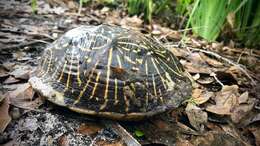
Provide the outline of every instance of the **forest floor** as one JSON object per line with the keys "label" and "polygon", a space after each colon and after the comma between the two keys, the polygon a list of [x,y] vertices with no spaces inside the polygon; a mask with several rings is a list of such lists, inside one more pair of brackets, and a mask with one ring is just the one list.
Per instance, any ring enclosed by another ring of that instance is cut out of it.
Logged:
{"label": "forest floor", "polygon": [[[260,62],[260,50],[241,47],[231,40],[227,43],[221,42],[210,43],[189,35],[182,41],[182,32],[162,25],[155,21],[150,25],[146,25],[138,16],[129,17],[123,6],[113,8],[98,4],[93,4],[82,8],[79,15],[78,10],[78,4],[73,1],[48,1],[38,0],[37,14],[33,14],[29,1],[0,1],[0,129],[0,145],[10,146],[15,145],[57,145],[61,146],[76,145],[94,145],[117,146],[129,145],[129,141],[140,145],[195,146],[199,145],[214,146],[221,145],[225,146],[250,145],[260,146]],[[108,126],[100,119],[79,114],[57,106],[50,103],[34,91],[27,81],[37,65],[45,46],[51,43],[65,32],[80,25],[97,25],[102,23],[120,26],[151,34],[157,39],[162,41],[164,46],[176,55],[184,67],[191,75],[195,81],[191,99],[175,110],[143,121],[135,122],[119,122],[116,128],[112,126]],[[121,132],[126,133],[125,138]]]}

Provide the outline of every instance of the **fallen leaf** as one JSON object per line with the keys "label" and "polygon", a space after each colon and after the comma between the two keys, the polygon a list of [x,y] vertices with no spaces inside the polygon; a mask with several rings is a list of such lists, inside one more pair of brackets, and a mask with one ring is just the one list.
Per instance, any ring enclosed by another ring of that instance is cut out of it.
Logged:
{"label": "fallen leaf", "polygon": [[191,143],[189,142],[191,141],[187,140],[178,138],[176,142],[176,146],[195,146]]}
{"label": "fallen leaf", "polygon": [[120,141],[111,142],[103,140],[98,140],[95,144],[95,145],[100,146],[125,146],[125,143],[124,142],[120,140]]}
{"label": "fallen leaf", "polygon": [[239,104],[243,103],[247,103],[248,99],[248,92],[247,91],[245,92],[239,96],[238,100]]}
{"label": "fallen leaf", "polygon": [[197,146],[245,146],[249,144],[246,144],[241,140],[234,137],[233,136],[221,131],[209,131],[200,136],[194,137],[191,141],[191,143]]}
{"label": "fallen leaf", "polygon": [[31,71],[31,67],[27,66],[18,66],[15,70],[10,73],[10,75],[12,75],[16,78],[25,79],[29,79],[29,75]]}
{"label": "fallen leaf", "polygon": [[130,28],[128,27],[133,28],[140,28],[142,26],[143,20],[139,18],[139,17],[135,15],[136,16],[129,17],[125,17],[121,20],[120,25],[123,27]]}
{"label": "fallen leaf", "polygon": [[8,77],[9,76],[8,71],[7,72],[4,68],[0,67],[0,78]]}
{"label": "fallen leaf", "polygon": [[260,127],[252,127],[254,128],[249,128],[249,129],[254,136],[255,138],[255,144],[256,146],[260,146]]}
{"label": "fallen leaf", "polygon": [[9,99],[7,96],[0,104],[0,116],[1,114],[0,119],[0,133],[2,133],[8,125],[10,123],[11,119],[11,118],[9,114]]}
{"label": "fallen leaf", "polygon": [[255,100],[252,98],[250,98],[250,102],[247,103],[249,104],[241,104],[235,107],[234,108],[232,111],[231,116],[231,120],[235,123],[239,123],[242,119],[244,117],[253,109]]}
{"label": "fallen leaf", "polygon": [[24,83],[26,84],[20,84],[14,91],[10,91],[8,94],[9,99],[10,97],[10,102],[11,104],[20,108],[29,109],[34,109],[38,107],[43,104],[43,98],[40,96],[39,96],[34,99],[33,99],[35,92],[32,87],[31,87],[29,83]]}
{"label": "fallen leaf", "polygon": [[208,117],[207,113],[205,112],[194,104],[192,103],[188,103],[187,107],[186,107],[185,111],[188,117],[190,123],[196,130],[200,131],[204,131],[204,125],[207,121]]}
{"label": "fallen leaf", "polygon": [[98,133],[103,127],[100,125],[93,123],[84,123],[82,124],[81,124],[79,128],[77,130],[78,133],[85,135],[92,135]]}
{"label": "fallen leaf", "polygon": [[201,65],[195,64],[192,62],[184,62],[183,65],[184,65],[186,70],[190,73],[199,73],[210,74],[210,72],[211,72],[209,68],[200,66]]}
{"label": "fallen leaf", "polygon": [[58,138],[58,146],[69,146],[69,143],[66,135],[65,134],[61,136]]}
{"label": "fallen leaf", "polygon": [[192,96],[193,102],[197,104],[197,105],[202,104],[206,102],[212,97],[215,95],[213,94],[215,93],[206,91],[199,89],[194,89],[192,92]]}
{"label": "fallen leaf", "polygon": [[220,91],[216,93],[216,97],[214,99],[216,103],[215,105],[208,105],[206,108],[207,111],[217,114],[222,115],[229,115],[231,114],[231,110],[238,104],[238,99],[239,95],[238,91],[238,87],[237,85],[233,85],[231,86],[224,86],[221,91]]}
{"label": "fallen leaf", "polygon": [[223,64],[220,62],[207,56],[203,53],[200,53],[200,57],[204,60],[210,65],[217,68],[222,67],[223,67]]}
{"label": "fallen leaf", "polygon": [[15,65],[15,63],[11,62],[4,62],[3,65],[4,68],[10,71],[11,70],[12,70]]}
{"label": "fallen leaf", "polygon": [[6,84],[11,84],[19,82],[20,80],[15,78],[11,76],[10,76],[3,82]]}

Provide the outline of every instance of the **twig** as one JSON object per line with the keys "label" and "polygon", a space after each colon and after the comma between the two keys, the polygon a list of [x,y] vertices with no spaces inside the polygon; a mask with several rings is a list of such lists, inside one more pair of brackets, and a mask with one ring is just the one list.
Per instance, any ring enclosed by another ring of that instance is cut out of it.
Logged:
{"label": "twig", "polygon": [[243,65],[236,63],[229,59],[221,56],[219,54],[209,51],[201,49],[191,47],[187,46],[187,48],[193,50],[193,51],[197,51],[205,53],[213,56],[217,58],[218,59],[222,60],[228,63],[229,64],[230,64],[236,67],[246,75],[251,81],[253,85],[256,85],[256,82],[254,80],[248,73]]}
{"label": "twig", "polygon": [[129,133],[128,133],[126,129],[121,126],[118,122],[114,121],[111,121],[105,120],[103,121],[102,121],[105,126],[109,128],[112,128],[122,139],[126,144],[128,146],[141,146],[141,144]]}

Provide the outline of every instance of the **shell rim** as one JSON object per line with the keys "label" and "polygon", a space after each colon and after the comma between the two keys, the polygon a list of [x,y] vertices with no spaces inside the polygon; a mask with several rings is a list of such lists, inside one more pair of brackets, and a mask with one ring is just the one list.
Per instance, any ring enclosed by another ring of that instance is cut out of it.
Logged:
{"label": "shell rim", "polygon": [[[69,106],[64,103],[64,98],[65,96],[56,91],[49,85],[43,82],[41,78],[34,76],[29,79],[29,83],[32,87],[35,90],[39,93],[49,101],[59,106],[65,107],[75,112],[84,114],[89,115],[107,118],[109,119],[125,121],[133,121],[142,120],[146,118],[148,118],[163,112],[167,111],[167,107],[163,106],[158,107],[156,110],[141,113],[137,113],[135,112],[123,114],[114,112],[98,112],[91,110],[84,109],[75,107],[76,106]],[[61,97],[62,99],[62,100],[60,99]]]}

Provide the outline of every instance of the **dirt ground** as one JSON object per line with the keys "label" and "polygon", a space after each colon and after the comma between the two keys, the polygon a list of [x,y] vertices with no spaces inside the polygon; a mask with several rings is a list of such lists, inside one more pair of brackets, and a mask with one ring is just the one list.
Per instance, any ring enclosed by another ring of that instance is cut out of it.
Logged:
{"label": "dirt ground", "polygon": [[[93,145],[120,146],[138,143],[142,145],[193,146],[201,145],[205,146],[220,145],[226,146],[251,145],[260,146],[260,101],[260,53],[259,48],[246,48],[231,40],[210,43],[190,35],[183,41],[181,31],[176,30],[155,20],[151,25],[145,24],[139,16],[128,16],[125,9],[122,5],[116,8],[94,3],[82,8],[79,15],[78,3],[74,1],[38,0],[37,12],[33,13],[29,1],[25,0],[19,1],[12,0],[10,1],[0,1],[0,129],[0,144],[5,146],[18,145],[24,146],[33,145],[49,146],[54,145],[64,146],[73,145]],[[102,119],[76,113],[50,103],[33,90],[27,82],[31,73],[35,70],[45,46],[51,43],[67,31],[79,25],[93,25],[104,24],[117,25],[152,35],[162,42],[164,46],[176,55],[184,67],[191,75],[194,80],[194,86],[191,99],[185,103],[179,108],[143,121],[135,122],[119,122],[119,130],[110,126]]]}

